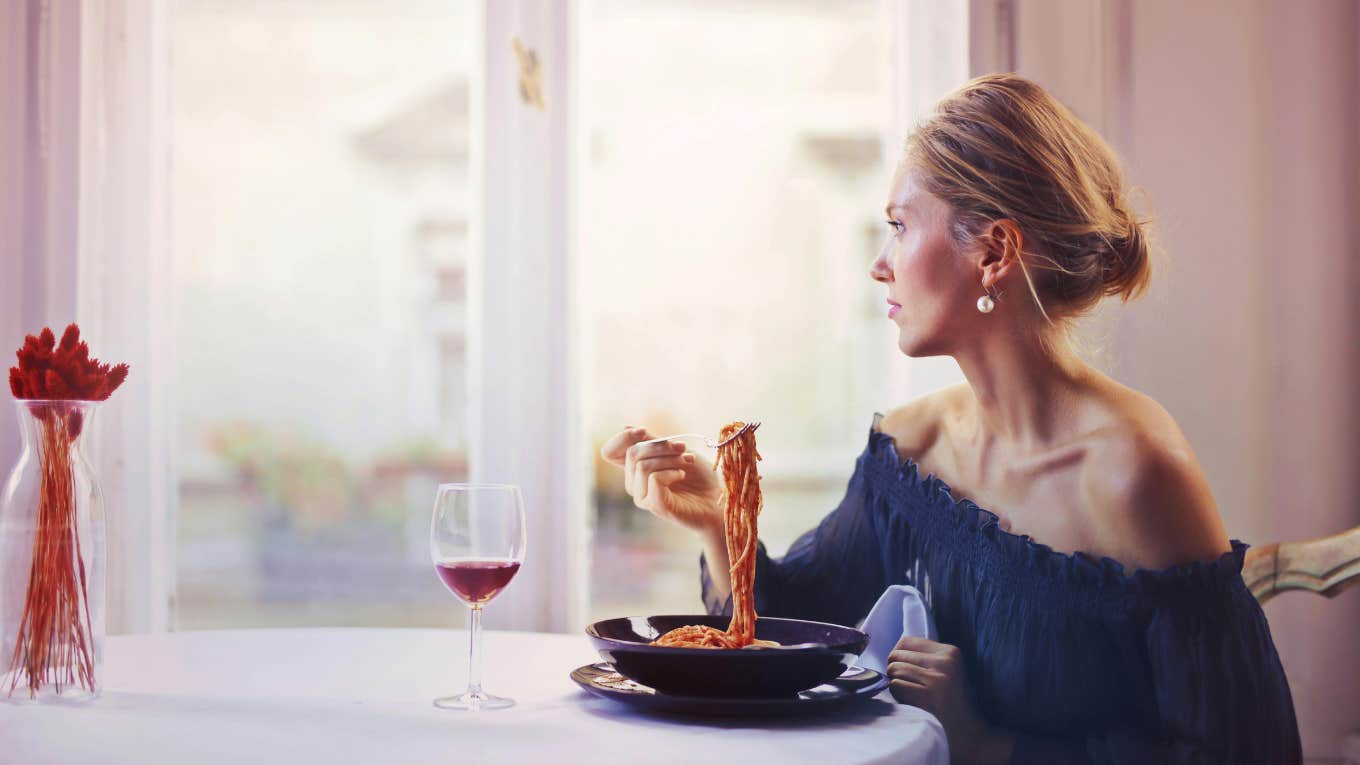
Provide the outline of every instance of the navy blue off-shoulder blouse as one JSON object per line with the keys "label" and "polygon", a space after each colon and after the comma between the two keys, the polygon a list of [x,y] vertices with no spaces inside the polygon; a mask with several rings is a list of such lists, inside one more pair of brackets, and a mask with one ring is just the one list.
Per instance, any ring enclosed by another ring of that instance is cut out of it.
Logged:
{"label": "navy blue off-shoulder blouse", "polygon": [[[997,516],[966,499],[955,499],[948,485],[932,474],[922,477],[914,460],[900,461],[892,438],[878,431],[876,419],[842,502],[820,524],[797,539],[782,560],[772,560],[761,545],[754,579],[758,614],[857,625],[887,585],[911,584],[922,592],[936,620],[940,641],[960,647],[979,711],[995,725],[1017,734],[1013,763],[1296,763],[1302,759],[1291,694],[1263,612],[1240,577],[1246,545],[1236,540],[1218,560],[1129,574],[1113,559],[1062,553],[1000,528]],[[730,613],[732,599],[717,601],[703,556],[699,562],[704,603],[710,614]]]}

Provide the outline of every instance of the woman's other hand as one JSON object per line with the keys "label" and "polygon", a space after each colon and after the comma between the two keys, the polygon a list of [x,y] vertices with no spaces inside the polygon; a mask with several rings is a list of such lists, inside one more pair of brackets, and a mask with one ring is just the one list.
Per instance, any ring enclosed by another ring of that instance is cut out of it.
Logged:
{"label": "woman's other hand", "polygon": [[1013,744],[1013,737],[994,728],[978,714],[972,699],[961,651],[955,646],[917,637],[903,637],[888,656],[887,667],[892,697],[900,703],[918,707],[933,714],[945,729],[953,763],[1003,763],[1008,761]]}
{"label": "woman's other hand", "polygon": [[624,469],[624,489],[633,499],[636,506],[702,534],[722,533],[723,516],[719,506],[721,488],[711,463],[699,456],[688,451],[682,442],[640,443],[654,438],[646,429],[630,427],[609,438],[602,447],[601,454],[609,462]]}

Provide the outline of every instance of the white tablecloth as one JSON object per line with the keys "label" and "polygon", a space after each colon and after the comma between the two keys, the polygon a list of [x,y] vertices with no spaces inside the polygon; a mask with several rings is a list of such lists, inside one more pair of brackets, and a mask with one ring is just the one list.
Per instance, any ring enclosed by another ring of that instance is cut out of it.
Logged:
{"label": "white tablecloth", "polygon": [[939,722],[921,710],[893,703],[886,692],[862,707],[819,719],[697,722],[649,716],[581,691],[568,677],[570,670],[599,659],[583,636],[493,632],[484,635],[486,690],[517,699],[515,708],[474,714],[433,708],[432,698],[462,689],[466,683],[467,632],[433,630],[318,629],[195,632],[109,638],[107,645],[104,694],[97,702],[82,706],[0,704],[0,761],[33,765],[52,763],[221,763],[230,765],[380,763],[684,763],[688,765],[776,763],[945,765],[949,757]]}

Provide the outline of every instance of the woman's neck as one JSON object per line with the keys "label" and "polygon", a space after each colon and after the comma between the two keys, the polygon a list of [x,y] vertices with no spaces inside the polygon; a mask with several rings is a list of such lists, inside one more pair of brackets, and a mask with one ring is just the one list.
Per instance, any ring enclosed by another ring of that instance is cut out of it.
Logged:
{"label": "woman's neck", "polygon": [[975,432],[961,434],[967,441],[967,448],[977,454],[1019,455],[1040,452],[1070,436],[1075,417],[1074,402],[1092,370],[1077,355],[1065,338],[1054,336],[1047,345],[1032,332],[992,333],[979,345],[954,354],[977,400]]}

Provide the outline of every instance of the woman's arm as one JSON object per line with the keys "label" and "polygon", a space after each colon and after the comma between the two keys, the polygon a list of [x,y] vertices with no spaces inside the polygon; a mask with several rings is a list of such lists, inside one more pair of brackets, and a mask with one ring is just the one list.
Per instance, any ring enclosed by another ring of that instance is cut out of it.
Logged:
{"label": "woman's arm", "polygon": [[[754,583],[756,612],[763,616],[804,619],[853,626],[859,622],[889,583],[885,563],[885,550],[906,549],[906,525],[886,523],[887,500],[871,490],[860,462],[839,505],[816,526],[799,537],[781,559],[771,559],[762,543],[758,547]],[[731,614],[730,583],[727,577],[727,555],[721,535],[704,537],[705,552],[701,558],[701,580],[703,601],[710,614]]]}
{"label": "woman's arm", "polygon": [[[889,532],[881,521],[886,512],[885,502],[868,491],[860,462],[839,506],[815,528],[802,535],[779,562],[771,560],[762,545],[758,545],[755,581],[756,610],[759,614],[818,620],[850,625],[857,623],[887,585],[883,563],[885,549],[898,549],[906,544],[905,529],[900,523]],[[696,532],[702,545],[701,576],[704,603],[710,613],[731,613],[730,563],[726,546],[720,487],[711,465],[700,456],[688,453],[683,444],[644,443],[652,438],[645,429],[629,427],[609,439],[602,447],[602,457],[623,469],[624,487],[637,506]]]}
{"label": "woman's arm", "polygon": [[888,657],[887,672],[890,679],[890,692],[899,703],[908,704],[928,711],[939,720],[947,735],[952,762],[956,765],[1004,765],[1010,761],[1015,742],[1015,736],[990,724],[978,713],[965,678],[966,672],[961,651],[955,646],[917,637],[903,637]]}
{"label": "woman's arm", "polygon": [[1059,735],[1009,731],[992,726],[978,714],[965,677],[961,655],[956,647],[919,638],[904,638],[889,657],[890,689],[895,699],[933,713],[946,729],[953,763],[1032,765],[1139,765],[1143,763],[1249,763],[1295,765],[1301,761],[1300,743],[1290,692],[1261,609],[1239,579],[1213,597],[1184,600],[1156,610],[1142,637],[1148,664],[1144,670],[1152,689],[1156,707],[1110,722],[1105,728]]}
{"label": "woman's arm", "polygon": [[1189,451],[1131,442],[1137,453],[1125,455],[1086,486],[1089,500],[1121,542],[1125,569],[1148,568],[1140,574],[1140,617],[1132,624],[1126,656],[1146,663],[1130,668],[1130,675],[1147,683],[1150,708],[1131,710],[1129,719],[1112,720],[1102,729],[1054,735],[998,730],[985,724],[975,710],[955,647],[909,637],[890,655],[888,670],[895,698],[932,711],[943,723],[957,762],[993,762],[1071,764],[1102,763],[1298,763],[1302,756],[1289,688],[1262,611],[1239,576],[1244,545],[1230,548],[1201,472]]}
{"label": "woman's arm", "polygon": [[1032,763],[1224,763],[1296,765],[1302,761],[1300,740],[1289,686],[1271,638],[1264,613],[1239,578],[1211,599],[1187,598],[1156,610],[1143,635],[1154,706],[1143,720],[1121,720],[1107,730],[1066,737],[1024,734],[1017,736],[1011,762],[1020,765]]}
{"label": "woman's arm", "polygon": [[706,563],[707,579],[705,585],[704,602],[709,603],[725,604],[731,597],[730,558],[726,545],[724,528],[720,525],[711,528],[700,530],[699,535],[703,551],[703,559]]}

